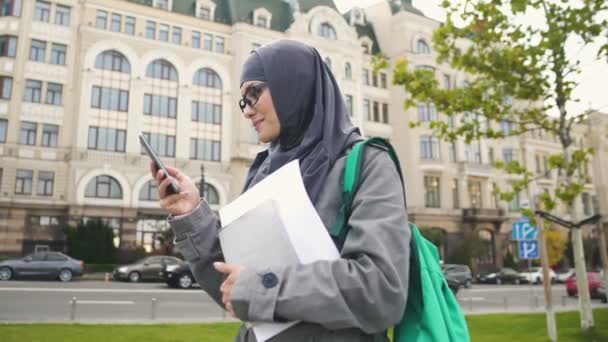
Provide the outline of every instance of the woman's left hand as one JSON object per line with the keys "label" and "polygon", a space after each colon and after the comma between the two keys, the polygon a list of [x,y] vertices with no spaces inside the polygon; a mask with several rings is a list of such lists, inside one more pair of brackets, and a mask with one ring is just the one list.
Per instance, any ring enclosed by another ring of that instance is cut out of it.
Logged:
{"label": "woman's left hand", "polygon": [[233,318],[238,319],[233,309],[231,302],[231,292],[235,284],[239,277],[240,273],[244,270],[244,266],[236,264],[232,264],[220,262],[215,262],[214,265],[215,269],[220,272],[229,275],[219,288],[222,293],[222,302],[224,303],[226,310],[230,313]]}

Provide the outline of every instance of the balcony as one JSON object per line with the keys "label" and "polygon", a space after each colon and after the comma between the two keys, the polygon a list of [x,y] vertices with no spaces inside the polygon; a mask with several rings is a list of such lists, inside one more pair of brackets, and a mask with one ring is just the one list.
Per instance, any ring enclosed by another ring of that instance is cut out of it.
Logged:
{"label": "balcony", "polygon": [[458,169],[461,174],[466,175],[479,176],[483,177],[487,177],[493,174],[496,170],[493,165],[487,164],[478,163],[467,161],[458,161]]}
{"label": "balcony", "polygon": [[463,216],[463,221],[472,222],[502,222],[508,219],[503,209],[481,208],[465,208],[462,210]]}

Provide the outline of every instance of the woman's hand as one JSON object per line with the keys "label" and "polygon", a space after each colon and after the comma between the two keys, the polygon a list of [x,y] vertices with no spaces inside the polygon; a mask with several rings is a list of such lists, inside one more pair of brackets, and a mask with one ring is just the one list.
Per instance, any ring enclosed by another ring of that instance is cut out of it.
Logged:
{"label": "woman's hand", "polygon": [[220,287],[220,291],[222,292],[222,301],[224,304],[226,309],[230,314],[233,318],[238,319],[236,315],[232,306],[231,299],[231,292],[242,271],[244,270],[244,266],[236,264],[232,264],[220,262],[215,262],[214,266],[216,270],[229,276],[225,280]]}
{"label": "woman's hand", "polygon": [[153,162],[151,162],[151,171],[153,176],[157,182],[161,207],[173,215],[177,216],[191,213],[200,203],[199,192],[191,178],[184,174],[179,170],[175,168],[167,167],[166,168],[169,173],[173,178],[179,187],[181,191],[181,193],[168,195],[167,188],[171,182],[171,177],[165,177],[163,170],[158,170]]}

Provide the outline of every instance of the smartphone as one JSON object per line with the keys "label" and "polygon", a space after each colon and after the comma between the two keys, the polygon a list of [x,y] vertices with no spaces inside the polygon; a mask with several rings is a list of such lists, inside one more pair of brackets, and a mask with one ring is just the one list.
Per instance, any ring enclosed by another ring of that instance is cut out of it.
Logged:
{"label": "smartphone", "polygon": [[[155,151],[153,149],[142,133],[140,133],[139,136],[140,143],[141,143],[145,150],[156,166],[157,170],[162,170],[165,176],[172,178],[169,174],[167,170]],[[167,188],[168,195],[180,193],[180,189],[173,178],[170,184]]]}

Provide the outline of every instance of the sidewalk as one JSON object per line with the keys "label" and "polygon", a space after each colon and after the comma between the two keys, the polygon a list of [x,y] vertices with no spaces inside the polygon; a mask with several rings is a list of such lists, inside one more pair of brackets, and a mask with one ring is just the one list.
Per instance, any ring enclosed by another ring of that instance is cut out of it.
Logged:
{"label": "sidewalk", "polygon": [[[84,273],[81,278],[81,280],[102,281],[106,280],[105,279],[106,273],[104,272],[96,272],[92,273]],[[108,272],[108,280],[112,280],[112,274]]]}

